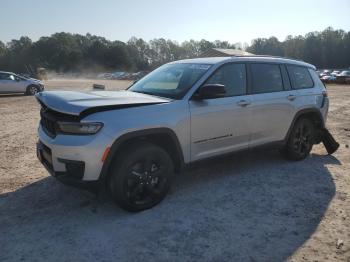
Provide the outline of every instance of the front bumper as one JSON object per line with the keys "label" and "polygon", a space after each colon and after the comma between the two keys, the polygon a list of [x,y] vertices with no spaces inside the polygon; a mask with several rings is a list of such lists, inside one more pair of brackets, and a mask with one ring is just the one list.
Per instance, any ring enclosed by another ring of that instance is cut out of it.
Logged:
{"label": "front bumper", "polygon": [[52,175],[63,182],[74,184],[84,184],[85,182],[98,181],[103,166],[103,162],[101,159],[106,148],[109,147],[112,141],[110,137],[100,132],[94,135],[88,136],[62,135],[58,135],[54,138],[49,137],[40,125],[38,130],[39,136],[39,141],[37,145],[37,154],[40,161],[50,173]]}
{"label": "front bumper", "polygon": [[84,175],[85,167],[85,163],[81,161],[68,160],[64,159],[57,159],[66,166],[66,171],[54,171],[52,159],[52,150],[45,145],[39,140],[37,143],[37,156],[39,160],[50,174],[58,180],[65,184],[75,186],[75,187],[90,188],[97,186],[97,181],[86,181],[82,180]]}

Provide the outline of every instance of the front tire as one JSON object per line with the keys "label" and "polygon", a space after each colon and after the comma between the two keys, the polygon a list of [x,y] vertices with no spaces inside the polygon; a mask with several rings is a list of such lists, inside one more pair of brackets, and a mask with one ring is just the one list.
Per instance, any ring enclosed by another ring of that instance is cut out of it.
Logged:
{"label": "front tire", "polygon": [[27,95],[31,95],[33,96],[37,94],[39,91],[40,93],[40,89],[39,87],[34,85],[31,85],[27,87],[26,93]]}
{"label": "front tire", "polygon": [[301,118],[295,123],[288,139],[288,141],[283,151],[284,155],[291,160],[297,161],[305,159],[310,153],[312,149],[315,139],[315,130],[314,125],[312,121],[306,118]]}
{"label": "front tire", "polygon": [[112,196],[116,203],[122,208],[131,212],[136,212],[151,208],[156,205],[164,199],[169,190],[174,170],[173,161],[164,149],[156,145],[146,142],[142,142],[131,146],[126,150],[118,154],[112,166],[108,185]]}

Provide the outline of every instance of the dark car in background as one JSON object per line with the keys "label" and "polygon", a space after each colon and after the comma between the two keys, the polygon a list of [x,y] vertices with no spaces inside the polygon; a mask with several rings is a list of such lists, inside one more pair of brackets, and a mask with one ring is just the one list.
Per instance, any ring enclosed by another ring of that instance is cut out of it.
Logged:
{"label": "dark car in background", "polygon": [[120,75],[115,79],[120,80],[129,80],[131,75],[130,73],[124,72],[122,72],[124,73]]}
{"label": "dark car in background", "polygon": [[332,76],[336,76],[340,74],[342,72],[338,70],[334,70],[331,74]]}
{"label": "dark car in background", "polygon": [[350,82],[350,70],[345,70],[343,71],[339,74],[336,76],[336,83],[343,84],[349,84]]}
{"label": "dark car in background", "polygon": [[319,77],[321,78],[325,76],[329,76],[331,74],[331,70],[326,69],[321,71],[320,70]]}
{"label": "dark car in background", "polygon": [[148,71],[139,71],[139,72],[131,74],[130,79],[130,80],[134,80],[137,81],[145,76],[150,72]]}
{"label": "dark car in background", "polygon": [[325,75],[321,77],[320,78],[322,82],[327,83],[331,83],[336,81],[336,76],[335,76],[331,74],[329,75]]}

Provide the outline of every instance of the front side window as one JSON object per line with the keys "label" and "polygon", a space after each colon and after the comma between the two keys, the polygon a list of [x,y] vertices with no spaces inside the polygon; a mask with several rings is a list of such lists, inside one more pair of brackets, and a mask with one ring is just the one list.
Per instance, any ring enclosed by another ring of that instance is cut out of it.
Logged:
{"label": "front side window", "polygon": [[5,80],[7,76],[7,74],[1,73],[0,74],[0,80]]}
{"label": "front side window", "polygon": [[279,65],[271,64],[251,64],[252,80],[252,93],[256,94],[260,93],[264,93],[273,92],[283,91],[283,83]]}
{"label": "front side window", "polygon": [[3,74],[3,78],[2,79],[6,80],[10,80],[14,81],[16,79],[14,75],[10,74]]}
{"label": "front side window", "polygon": [[309,72],[307,68],[299,66],[296,66],[288,65],[287,68],[292,84],[293,88],[296,89],[300,89],[309,88],[313,87],[314,84],[311,77]]}
{"label": "front side window", "polygon": [[162,66],[156,70],[152,72],[143,78],[128,89],[130,91],[148,94],[175,99],[179,99],[183,97],[187,92],[207,71],[211,66],[207,64],[187,63],[176,63],[174,64],[167,64]]}
{"label": "front side window", "polygon": [[0,75],[0,79],[5,80],[15,80],[15,77],[11,74],[5,73],[1,73]]}
{"label": "front side window", "polygon": [[242,95],[246,95],[246,71],[245,64],[239,64],[233,63],[231,64],[227,64],[218,69],[204,84],[220,84],[225,86],[225,91],[226,91],[225,95],[226,97]]}

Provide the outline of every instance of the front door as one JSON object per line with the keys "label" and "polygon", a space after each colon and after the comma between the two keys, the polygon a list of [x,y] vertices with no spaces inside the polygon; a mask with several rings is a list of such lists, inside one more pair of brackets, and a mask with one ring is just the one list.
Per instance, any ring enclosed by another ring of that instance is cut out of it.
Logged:
{"label": "front door", "polygon": [[249,147],[251,122],[252,114],[250,104],[251,103],[250,96],[247,95],[246,64],[231,63],[223,65],[203,84],[221,84],[225,86],[225,97],[219,98],[199,100],[190,100],[189,102],[191,117],[191,159],[192,161],[234,151]]}

